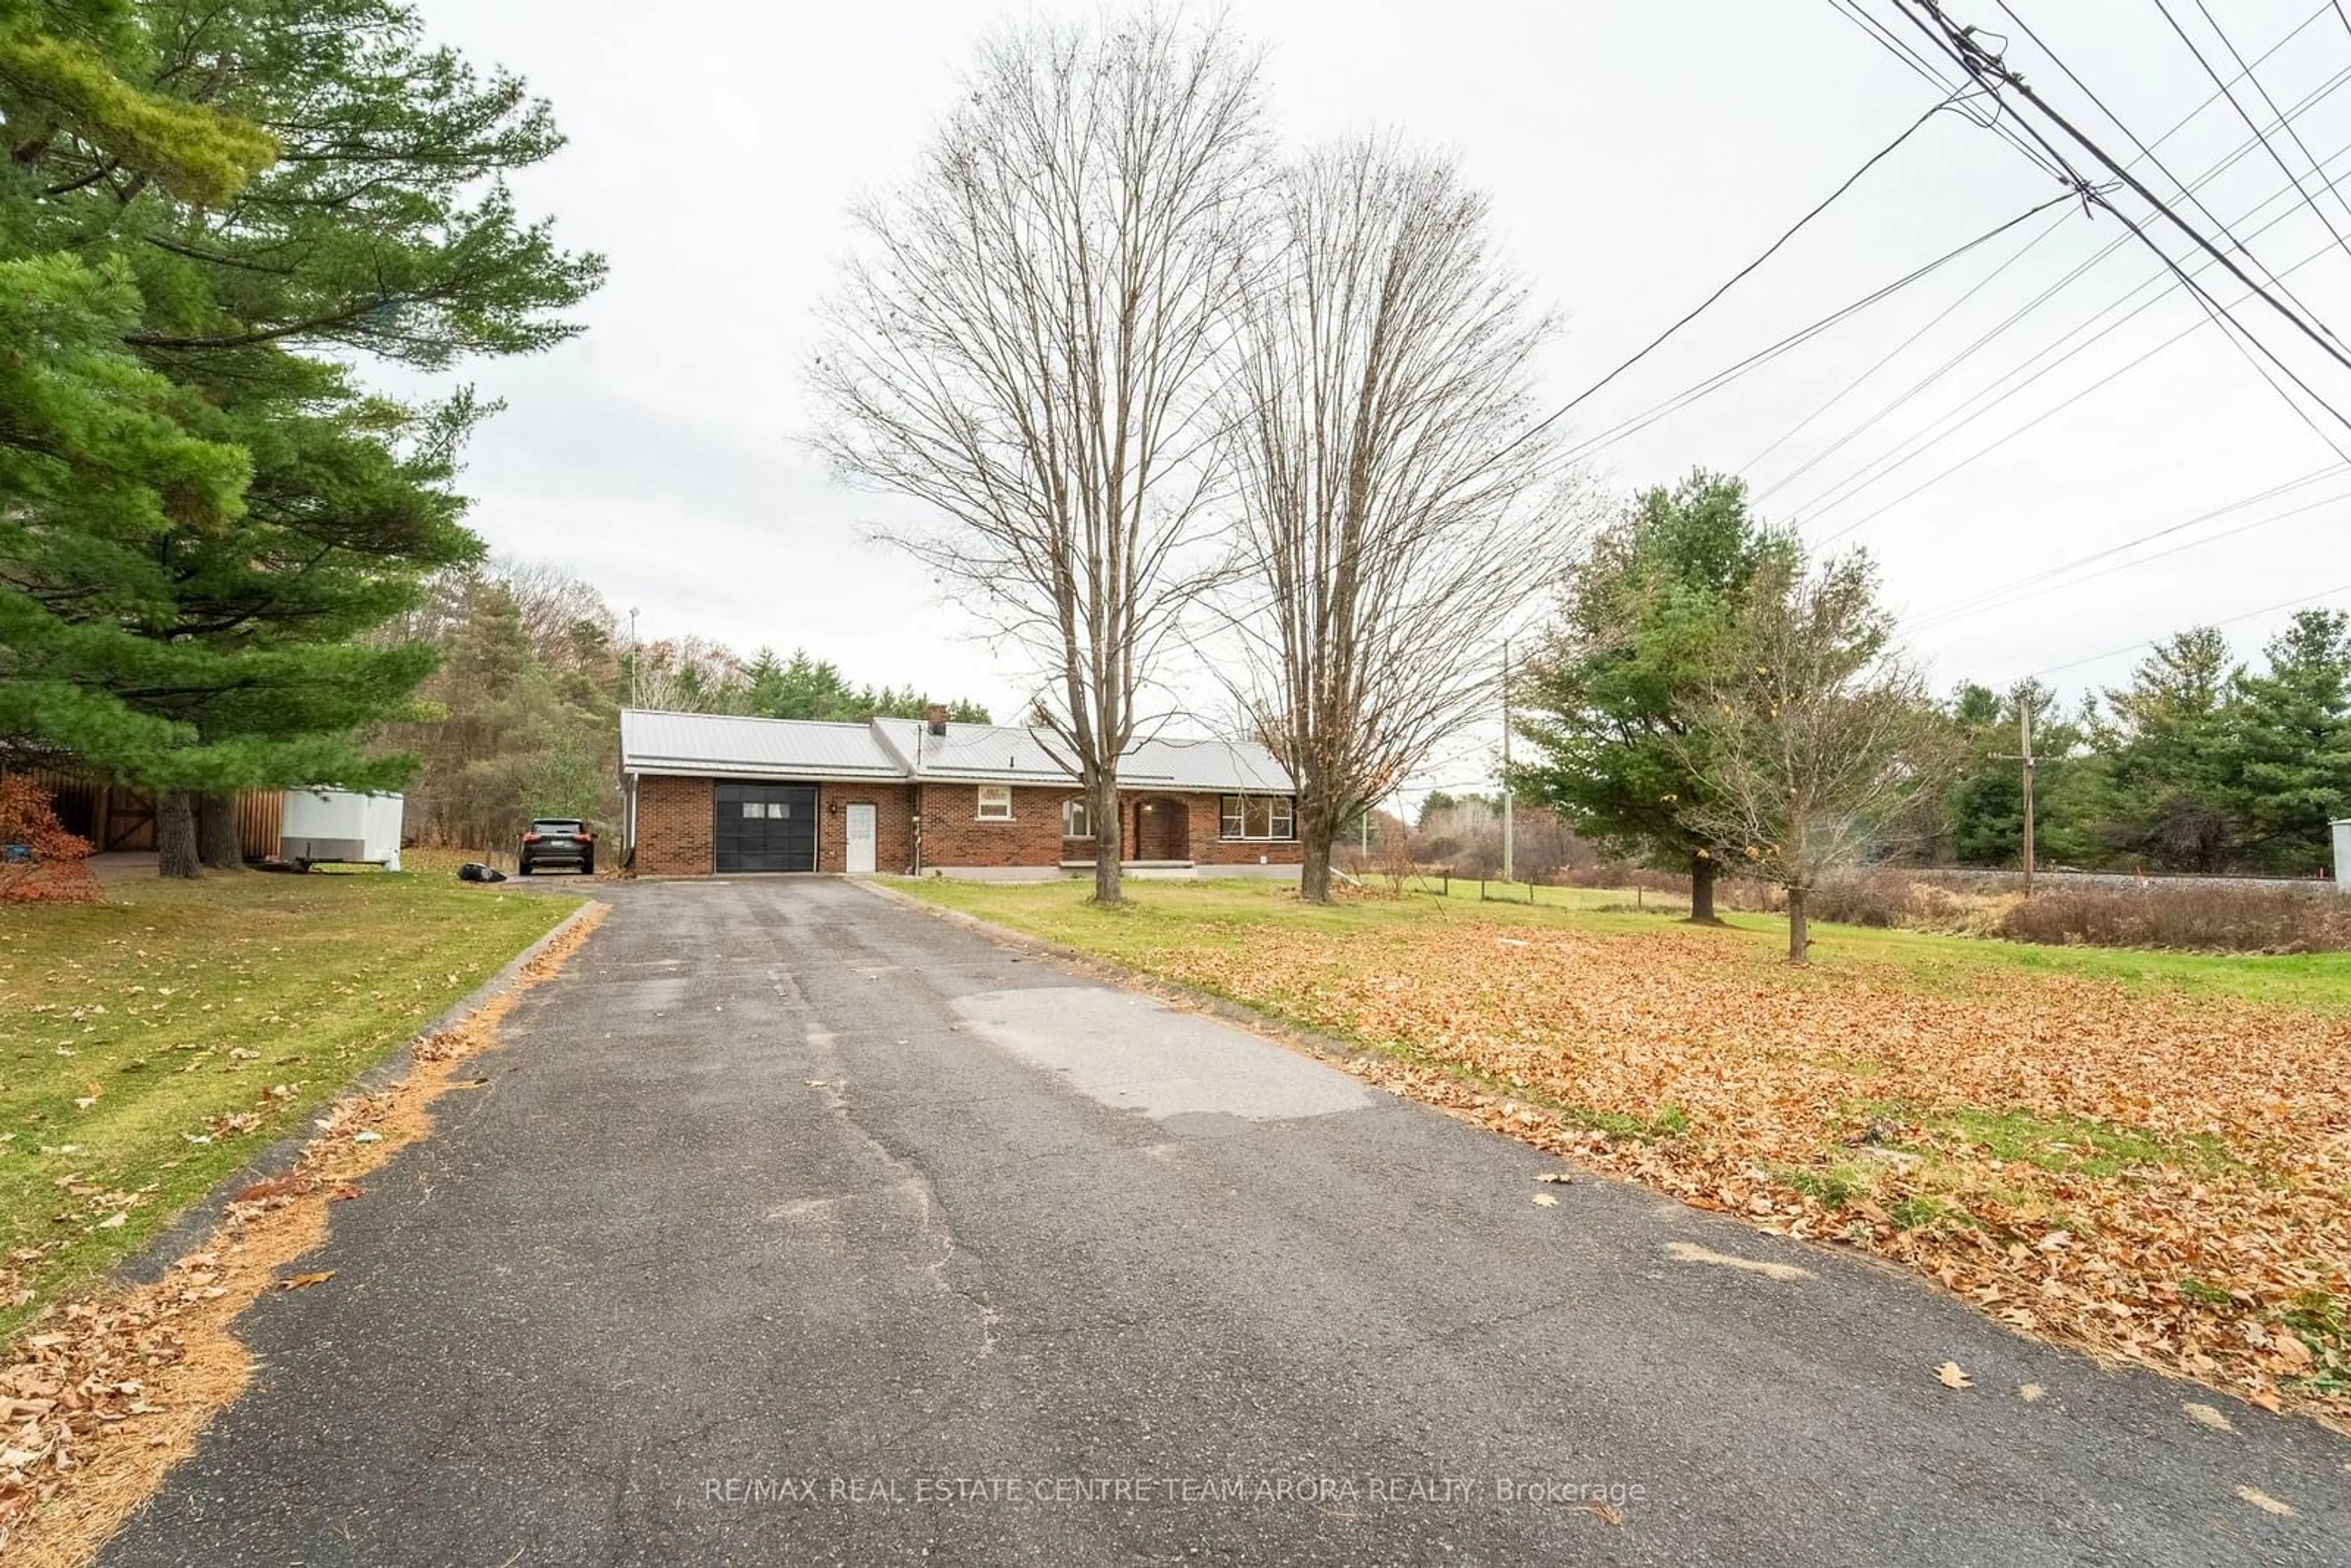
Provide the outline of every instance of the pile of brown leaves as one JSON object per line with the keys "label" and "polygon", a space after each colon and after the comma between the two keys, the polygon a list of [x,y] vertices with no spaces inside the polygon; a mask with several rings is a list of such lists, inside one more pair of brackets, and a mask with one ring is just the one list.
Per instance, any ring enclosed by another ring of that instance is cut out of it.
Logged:
{"label": "pile of brown leaves", "polygon": [[453,1082],[463,1061],[496,1044],[497,1024],[521,990],[553,974],[599,923],[606,906],[597,905],[522,969],[517,984],[454,1029],[416,1041],[407,1079],[387,1090],[338,1101],[324,1111],[291,1171],[241,1189],[199,1251],[179,1260],[162,1281],[54,1308],[0,1358],[0,1555],[12,1564],[84,1563],[189,1451],[212,1415],[243,1389],[250,1360],[229,1332],[234,1319],[266,1291],[325,1285],[331,1271],[279,1275],[281,1268],[325,1241],[330,1201],[360,1196],[360,1179],[430,1127],[428,1105]]}
{"label": "pile of brown leaves", "polygon": [[1160,973],[1390,1052],[1358,1071],[1539,1145],[1577,1155],[1705,1207],[1738,1214],[1788,1233],[1861,1246],[1928,1274],[2016,1328],[2221,1386],[2270,1409],[2291,1406],[2342,1427],[2351,1416],[2351,1023],[2231,1000],[2149,994],[2074,977],[1989,971],[1959,991],[1923,991],[1899,973],[1789,971],[1708,933],[1670,932],[1607,937],[1542,928],[1459,925],[1350,939],[1259,927],[1244,946],[1174,946],[1154,963]]}
{"label": "pile of brown leaves", "polygon": [[23,852],[25,859],[13,858],[7,848],[0,848],[0,903],[96,902],[99,890],[87,862],[93,846],[65,830],[57,818],[47,788],[26,775],[0,774],[0,844]]}

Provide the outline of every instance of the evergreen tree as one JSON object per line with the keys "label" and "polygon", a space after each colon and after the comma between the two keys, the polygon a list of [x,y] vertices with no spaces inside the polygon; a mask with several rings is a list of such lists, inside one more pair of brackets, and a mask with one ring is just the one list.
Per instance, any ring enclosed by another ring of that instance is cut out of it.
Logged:
{"label": "evergreen tree", "polygon": [[[761,648],[747,666],[739,695],[741,711],[757,716],[859,723],[875,716],[923,717],[929,705],[926,696],[910,688],[903,691],[886,686],[852,686],[831,662],[812,659],[805,651],[796,649],[788,660],[779,660],[771,649]],[[990,721],[985,706],[957,698],[946,704],[952,721],[985,724]]]}
{"label": "evergreen tree", "polygon": [[2248,868],[2284,875],[2305,875],[2331,862],[2331,820],[2351,814],[2351,613],[2311,608],[2299,613],[2286,631],[2268,644],[2264,674],[2241,675],[2235,685],[2232,731],[2237,794],[2242,804],[2241,841]]}
{"label": "evergreen tree", "polygon": [[[176,448],[132,465],[127,504],[97,515],[68,479],[83,452],[61,446],[29,477],[0,472],[11,531],[0,537],[0,646],[26,688],[0,708],[0,737],[18,751],[59,758],[162,791],[167,870],[193,870],[188,790],[307,782],[382,785],[405,768],[360,748],[360,728],[392,716],[431,665],[430,650],[355,639],[414,600],[423,575],[479,554],[449,484],[465,432],[486,411],[462,392],[436,406],[414,407],[363,393],[344,366],[359,354],[436,371],[468,354],[530,352],[576,329],[558,317],[599,280],[601,262],[558,252],[545,225],[520,223],[499,178],[559,146],[548,111],[508,76],[482,81],[455,54],[424,47],[413,10],[387,0],[152,0],[142,5],[48,6],[55,26],[0,60],[11,131],[45,112],[0,199],[0,260],[49,264],[68,253],[103,286],[64,341],[141,378],[130,406],[177,425]],[[9,74],[16,54],[46,58],[102,49],[124,89],[162,109],[118,137],[105,118],[67,111],[96,98]],[[202,458],[206,486],[178,476]]]}
{"label": "evergreen tree", "polygon": [[2116,815],[2107,838],[2111,848],[2150,867],[2207,873],[2227,869],[2234,861],[2245,828],[2233,693],[2239,674],[2225,639],[2213,628],[2194,628],[2162,643],[2136,670],[2129,687],[2106,692],[2107,719],[2098,741],[2112,760]]}
{"label": "evergreen tree", "polygon": [[1687,716],[1697,695],[1726,677],[1738,649],[1735,630],[1750,588],[1767,570],[1793,570],[1793,538],[1763,526],[1750,515],[1743,480],[1699,471],[1673,489],[1652,488],[1620,522],[1600,533],[1569,576],[1557,624],[1524,676],[1520,732],[1537,747],[1539,758],[1515,770],[1510,785],[1522,797],[1551,807],[1578,833],[1609,849],[1691,872],[1693,920],[1712,920],[1716,862],[1708,836],[1687,825],[1690,810],[1708,797],[1708,774],[1695,750]]}

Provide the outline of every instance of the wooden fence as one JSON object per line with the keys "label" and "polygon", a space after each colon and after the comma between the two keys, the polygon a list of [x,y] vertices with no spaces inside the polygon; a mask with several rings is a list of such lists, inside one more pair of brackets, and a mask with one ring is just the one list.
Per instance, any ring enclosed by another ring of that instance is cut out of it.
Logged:
{"label": "wooden fence", "polygon": [[[153,852],[157,847],[153,792],[93,781],[57,770],[31,769],[25,774],[50,790],[55,809],[65,830],[89,841],[96,852]],[[284,800],[277,790],[246,790],[235,797],[241,854],[249,859],[277,852]]]}

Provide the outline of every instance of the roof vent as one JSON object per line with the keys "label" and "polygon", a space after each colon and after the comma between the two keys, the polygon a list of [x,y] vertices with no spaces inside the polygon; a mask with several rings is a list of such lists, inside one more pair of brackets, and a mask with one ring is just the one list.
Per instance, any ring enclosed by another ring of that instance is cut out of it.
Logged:
{"label": "roof vent", "polygon": [[946,734],[948,710],[946,706],[935,703],[927,706],[925,712],[925,720],[930,735],[942,737]]}

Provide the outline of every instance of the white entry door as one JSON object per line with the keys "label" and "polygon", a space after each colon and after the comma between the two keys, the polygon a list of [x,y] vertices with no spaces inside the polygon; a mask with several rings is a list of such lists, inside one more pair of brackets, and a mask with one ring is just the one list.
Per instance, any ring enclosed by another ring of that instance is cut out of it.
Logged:
{"label": "white entry door", "polygon": [[848,806],[846,811],[845,869],[851,874],[872,874],[875,870],[876,810],[872,803],[854,803]]}

